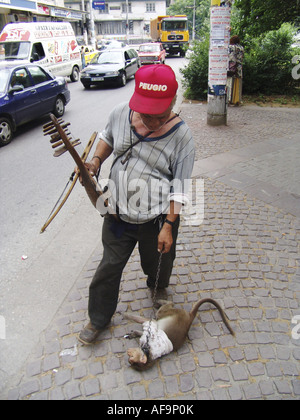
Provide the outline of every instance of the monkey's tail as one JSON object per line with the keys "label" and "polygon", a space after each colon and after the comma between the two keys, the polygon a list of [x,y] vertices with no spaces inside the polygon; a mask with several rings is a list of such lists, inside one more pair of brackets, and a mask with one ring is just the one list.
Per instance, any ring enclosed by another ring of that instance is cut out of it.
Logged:
{"label": "monkey's tail", "polygon": [[196,315],[198,310],[202,304],[206,303],[210,303],[214,305],[218,310],[224,323],[231,334],[232,335],[234,336],[235,334],[229,323],[229,322],[225,314],[225,313],[221,307],[218,302],[217,302],[213,299],[209,298],[205,298],[200,300],[195,304],[190,313],[191,319],[191,324],[194,319]]}

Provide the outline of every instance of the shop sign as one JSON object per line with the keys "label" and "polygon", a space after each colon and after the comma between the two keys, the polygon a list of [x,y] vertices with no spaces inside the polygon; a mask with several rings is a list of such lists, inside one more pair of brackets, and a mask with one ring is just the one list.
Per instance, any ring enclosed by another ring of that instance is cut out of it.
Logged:
{"label": "shop sign", "polygon": [[94,0],[92,3],[92,5],[93,9],[98,10],[105,10],[105,1],[101,0]]}

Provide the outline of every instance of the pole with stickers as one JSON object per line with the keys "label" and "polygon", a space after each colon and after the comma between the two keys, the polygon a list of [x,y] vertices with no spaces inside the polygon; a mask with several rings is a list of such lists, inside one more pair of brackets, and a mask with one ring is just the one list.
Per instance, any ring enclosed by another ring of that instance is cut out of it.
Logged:
{"label": "pole with stickers", "polygon": [[211,22],[210,33],[209,69],[208,82],[208,96],[207,119],[207,124],[213,126],[227,125],[227,103],[226,90],[228,63],[228,50],[230,39],[231,1],[211,0],[210,24]]}

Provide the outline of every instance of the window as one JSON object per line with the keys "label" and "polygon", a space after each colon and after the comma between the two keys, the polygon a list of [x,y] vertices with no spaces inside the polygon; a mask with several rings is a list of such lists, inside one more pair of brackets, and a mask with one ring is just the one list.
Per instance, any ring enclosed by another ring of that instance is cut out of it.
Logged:
{"label": "window", "polygon": [[146,12],[155,12],[155,3],[146,3]]}
{"label": "window", "polygon": [[109,10],[108,5],[109,4],[105,3],[105,8],[103,11],[102,9],[98,10],[98,14],[109,14]]}
{"label": "window", "polygon": [[[1,44],[2,48],[3,46],[5,51],[5,59],[29,59],[30,50],[30,46],[31,46],[30,42],[6,42]],[[4,56],[2,52],[1,57],[2,58],[4,58]]]}
{"label": "window", "polygon": [[162,29],[166,31],[182,31],[186,30],[187,22],[188,21],[179,21],[173,20],[167,21],[167,20],[162,23]]}
{"label": "window", "polygon": [[98,22],[96,23],[97,31],[99,35],[108,35],[121,34],[125,34],[126,32],[125,22],[117,21],[115,22],[111,21],[107,21],[109,22],[101,21],[103,22]]}
{"label": "window", "polygon": [[[126,13],[126,3],[122,3],[122,13]],[[128,3],[128,13],[132,13],[132,7],[131,3]]]}
{"label": "window", "polygon": [[1,69],[0,76],[0,93],[4,93],[8,82],[9,78],[10,75],[9,70],[3,69]]}
{"label": "window", "polygon": [[45,58],[45,54],[44,49],[42,44],[43,43],[39,43],[41,42],[33,44],[33,46],[31,56],[32,61],[38,61],[44,58]]}
{"label": "window", "polygon": [[131,49],[127,51],[130,59],[133,59],[137,57],[138,55],[135,50]]}
{"label": "window", "polygon": [[25,68],[22,68],[15,70],[11,78],[11,83],[10,81],[11,87],[17,86],[15,85],[22,86],[24,89],[31,86],[32,85],[29,74]]}
{"label": "window", "polygon": [[50,75],[47,74],[42,68],[38,66],[33,66],[35,67],[30,67],[30,69],[29,70],[32,77],[35,85],[38,84],[43,83],[51,79]]}

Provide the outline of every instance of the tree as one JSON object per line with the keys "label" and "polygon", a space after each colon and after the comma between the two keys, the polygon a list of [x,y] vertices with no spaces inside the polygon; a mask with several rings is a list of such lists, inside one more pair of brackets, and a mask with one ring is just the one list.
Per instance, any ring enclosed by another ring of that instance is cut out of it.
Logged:
{"label": "tree", "polygon": [[293,56],[297,55],[299,51],[292,47],[294,31],[293,26],[285,22],[278,30],[269,31],[256,38],[252,38],[248,45],[248,50],[245,54],[243,69],[243,92],[249,94],[255,94],[259,93],[264,94],[291,94],[296,93],[300,83],[292,77],[293,65]]}
{"label": "tree", "polygon": [[[196,8],[195,13],[195,28],[196,38],[199,38],[203,36],[203,33],[209,31],[210,8],[211,0],[195,0],[195,4]],[[192,32],[192,28],[194,5],[194,0],[177,0],[167,9],[167,13],[171,15],[175,15],[182,14],[187,15],[189,23],[190,33]]]}
{"label": "tree", "polygon": [[283,23],[290,23],[296,26],[300,25],[300,0],[235,0],[233,7],[233,15],[232,24],[235,33],[239,35],[242,39],[247,34],[251,36],[256,37],[265,32],[279,29]]}

